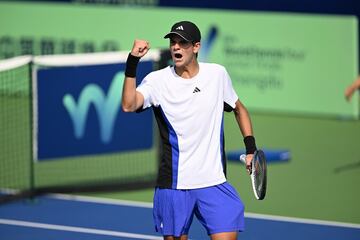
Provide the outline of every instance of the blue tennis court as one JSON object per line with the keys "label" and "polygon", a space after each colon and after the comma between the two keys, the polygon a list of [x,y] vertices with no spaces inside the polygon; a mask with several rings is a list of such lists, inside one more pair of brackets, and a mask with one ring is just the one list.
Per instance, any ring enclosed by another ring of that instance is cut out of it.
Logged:
{"label": "blue tennis court", "polygon": [[[32,201],[20,201],[0,206],[0,233],[1,239],[23,240],[36,240],[40,239],[55,240],[74,239],[81,240],[150,239],[163,239],[160,235],[155,232],[152,221],[152,205],[148,203],[114,200],[66,195],[50,195],[36,198]],[[360,240],[360,224],[353,224],[275,216],[246,213],[246,232],[239,234],[239,239],[247,239],[256,240],[265,239],[269,240],[290,239],[294,240],[313,239],[321,240],[336,239]],[[195,219],[190,232],[190,239],[207,239],[206,233],[200,224]]]}

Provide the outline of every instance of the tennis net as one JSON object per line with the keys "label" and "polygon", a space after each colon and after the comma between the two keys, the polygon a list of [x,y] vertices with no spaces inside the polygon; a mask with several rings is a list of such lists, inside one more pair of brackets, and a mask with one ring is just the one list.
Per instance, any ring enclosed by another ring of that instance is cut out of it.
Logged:
{"label": "tennis net", "polygon": [[[26,56],[0,61],[0,203],[47,193],[69,193],[107,191],[118,191],[145,188],[154,186],[158,165],[158,153],[157,134],[153,132],[152,113],[123,113],[120,107],[121,89],[111,90],[113,83],[122,79],[122,69],[128,53],[118,52],[115,53],[99,53],[68,55],[36,56],[38,57]],[[80,111],[80,98],[85,88],[92,89],[89,93],[88,110],[84,118],[82,136],[79,137],[75,130],[79,125],[74,114],[75,108],[65,104],[63,89],[71,93],[66,97],[72,96]],[[143,74],[158,68],[162,60],[160,51],[151,51],[139,66],[140,70],[149,62]],[[108,106],[100,106],[94,101],[94,96],[103,96],[103,104],[108,104],[111,93],[115,104],[112,108]],[[109,81],[100,78],[99,82],[92,82],[92,78],[96,75],[113,76]],[[98,132],[105,131],[109,121],[108,115],[113,116],[112,126],[106,135]],[[143,125],[148,128],[145,137],[141,131],[146,131],[137,125]],[[62,103],[57,103],[56,96],[61,96]],[[101,111],[103,107],[108,111]],[[142,114],[146,114],[145,121]],[[100,124],[104,125],[102,130]]]}

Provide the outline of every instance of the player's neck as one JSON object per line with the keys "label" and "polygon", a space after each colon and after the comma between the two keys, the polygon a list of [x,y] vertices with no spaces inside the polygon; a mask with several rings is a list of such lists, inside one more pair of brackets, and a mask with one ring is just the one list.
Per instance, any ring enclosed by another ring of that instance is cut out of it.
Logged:
{"label": "player's neck", "polygon": [[175,66],[175,71],[177,75],[185,79],[190,79],[197,75],[199,71],[199,65],[197,61],[198,60],[194,60],[189,63],[189,64],[184,66],[178,67]]}

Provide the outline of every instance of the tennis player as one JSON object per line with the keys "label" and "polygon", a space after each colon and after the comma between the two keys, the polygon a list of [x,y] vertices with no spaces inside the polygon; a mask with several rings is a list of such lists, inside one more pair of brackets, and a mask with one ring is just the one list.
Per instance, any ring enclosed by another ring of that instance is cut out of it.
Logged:
{"label": "tennis player", "polygon": [[225,68],[219,64],[197,62],[197,58],[201,45],[201,34],[198,28],[194,23],[187,21],[181,21],[173,25],[170,32],[163,37],[170,39],[170,50],[174,65],[148,74],[142,81],[140,85],[136,87],[136,70],[139,59],[145,55],[150,48],[149,42],[142,40],[135,40],[131,52],[128,56],[122,98],[122,107],[125,112],[132,112],[152,107],[159,127],[163,149],[154,196],[153,216],[156,230],[162,234],[166,240],[175,239],[188,239],[188,233],[194,214],[206,229],[210,237],[215,240],[219,239],[224,240],[237,239],[238,232],[244,230],[244,206],[237,192],[226,180],[226,169],[224,139],[224,111],[233,111],[244,139],[247,154],[247,166],[249,167],[256,146],[249,115],[245,107],[239,100],[237,95],[232,86],[231,80]]}

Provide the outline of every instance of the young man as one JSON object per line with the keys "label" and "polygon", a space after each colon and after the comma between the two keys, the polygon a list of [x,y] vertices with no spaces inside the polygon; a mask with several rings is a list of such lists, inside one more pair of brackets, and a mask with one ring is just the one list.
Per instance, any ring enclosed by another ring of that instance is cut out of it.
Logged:
{"label": "young man", "polygon": [[159,127],[163,150],[154,197],[154,206],[153,213],[156,230],[162,233],[165,240],[176,239],[186,239],[194,214],[206,229],[212,239],[230,240],[237,238],[237,232],[244,230],[244,206],[235,189],[226,181],[225,172],[225,160],[223,114],[224,110],[233,111],[244,139],[247,153],[247,166],[248,172],[253,154],[256,149],[255,140],[253,136],[252,127],[248,112],[240,101],[232,86],[231,80],[225,68],[217,64],[201,63],[197,62],[197,55],[201,46],[201,35],[199,29],[193,22],[183,21],[173,25],[170,32],[164,38],[170,38],[170,50],[174,65],[148,74],[136,89],[136,67],[139,59],[145,55],[150,48],[149,42],[142,40],[135,40],[132,50],[128,57],[123,90],[122,106],[124,111],[131,112],[152,107]]}

